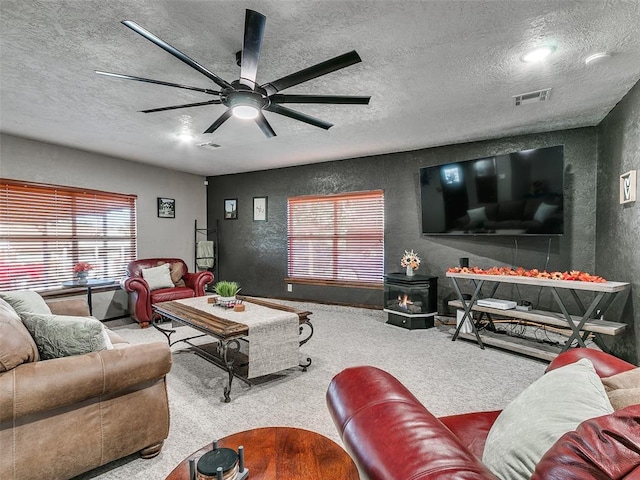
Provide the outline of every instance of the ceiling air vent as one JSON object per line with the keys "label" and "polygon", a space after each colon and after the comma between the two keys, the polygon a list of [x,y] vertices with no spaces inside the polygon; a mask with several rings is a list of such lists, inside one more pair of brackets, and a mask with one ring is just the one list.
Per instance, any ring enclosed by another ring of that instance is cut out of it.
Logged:
{"label": "ceiling air vent", "polygon": [[216,149],[222,147],[220,146],[222,145],[211,142],[207,142],[196,145],[199,147],[201,147],[209,149]]}
{"label": "ceiling air vent", "polygon": [[515,100],[515,106],[519,106],[534,103],[543,102],[548,100],[550,95],[551,88],[541,90],[522,94],[516,95],[513,97]]}

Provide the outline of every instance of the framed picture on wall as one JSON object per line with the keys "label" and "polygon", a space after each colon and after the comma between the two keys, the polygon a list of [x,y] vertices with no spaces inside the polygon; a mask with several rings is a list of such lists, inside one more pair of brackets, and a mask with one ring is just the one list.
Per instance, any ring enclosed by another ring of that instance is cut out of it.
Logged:
{"label": "framed picture on wall", "polygon": [[267,197],[253,197],[253,221],[267,221]]}
{"label": "framed picture on wall", "polygon": [[158,218],[175,218],[175,199],[159,197],[158,196],[157,200]]}
{"label": "framed picture on wall", "polygon": [[632,170],[620,176],[620,204],[623,204],[633,202],[636,200],[636,170]]}
{"label": "framed picture on wall", "polygon": [[238,219],[237,204],[237,198],[233,199],[224,199],[224,219]]}

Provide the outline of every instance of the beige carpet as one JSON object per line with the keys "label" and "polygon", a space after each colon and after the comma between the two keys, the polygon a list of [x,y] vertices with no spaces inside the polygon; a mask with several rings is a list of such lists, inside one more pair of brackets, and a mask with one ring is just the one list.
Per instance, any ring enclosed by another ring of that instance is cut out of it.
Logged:
{"label": "beige carpet", "polygon": [[[325,404],[325,392],[331,378],[345,367],[366,364],[374,365],[393,373],[437,416],[476,410],[500,409],[527,386],[542,375],[546,367],[545,363],[494,349],[481,350],[477,345],[462,341],[452,342],[450,334],[438,328],[411,331],[385,324],[386,314],[381,311],[315,304],[283,302],[313,312],[311,319],[315,329],[313,338],[301,348],[301,355],[311,357],[313,362],[306,373],[295,367],[250,386],[236,379],[232,382],[231,403],[221,403],[222,389],[226,373],[192,353],[176,353],[168,381],[171,416],[170,434],[160,455],[154,459],[144,460],[134,455],[82,475],[77,479],[126,480],[162,480],[188,455],[214,439],[251,428],[280,425],[298,427],[315,431],[340,442]],[[152,328],[141,330],[136,323],[112,327],[133,344],[164,339],[163,335]],[[188,335],[188,327],[179,327],[180,335]],[[246,451],[246,462],[250,469],[251,452]]]}

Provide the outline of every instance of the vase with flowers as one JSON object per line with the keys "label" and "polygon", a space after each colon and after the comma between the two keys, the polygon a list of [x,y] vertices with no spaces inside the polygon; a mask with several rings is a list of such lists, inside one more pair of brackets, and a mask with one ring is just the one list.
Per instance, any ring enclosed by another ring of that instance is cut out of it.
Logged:
{"label": "vase with flowers", "polygon": [[78,283],[87,283],[87,279],[89,271],[93,269],[92,265],[86,262],[80,262],[75,265],[73,270],[78,281]]}
{"label": "vase with flowers", "polygon": [[421,261],[417,254],[412,250],[410,252],[405,250],[405,252],[401,260],[401,266],[406,268],[406,276],[413,276],[415,270],[417,270],[419,266]]}

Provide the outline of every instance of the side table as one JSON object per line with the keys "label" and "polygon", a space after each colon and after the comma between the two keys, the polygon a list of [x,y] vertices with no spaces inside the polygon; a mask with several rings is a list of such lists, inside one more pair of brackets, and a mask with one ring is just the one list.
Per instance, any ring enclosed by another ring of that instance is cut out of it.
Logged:
{"label": "side table", "polygon": [[115,285],[116,281],[112,280],[102,279],[87,279],[84,283],[77,280],[69,281],[62,284],[63,287],[68,288],[87,288],[87,300],[89,308],[90,315],[93,315],[92,308],[92,288],[95,287],[102,286]]}
{"label": "side table", "polygon": [[[329,479],[352,480],[360,480],[357,468],[347,452],[332,440],[320,434],[302,429],[287,427],[264,427],[233,434],[218,440],[218,446],[236,450],[243,445],[245,454],[245,466],[249,470],[249,480],[325,480]],[[198,459],[205,453],[212,449],[212,444],[208,444],[182,461],[169,475],[165,480],[189,480],[189,459]]]}

